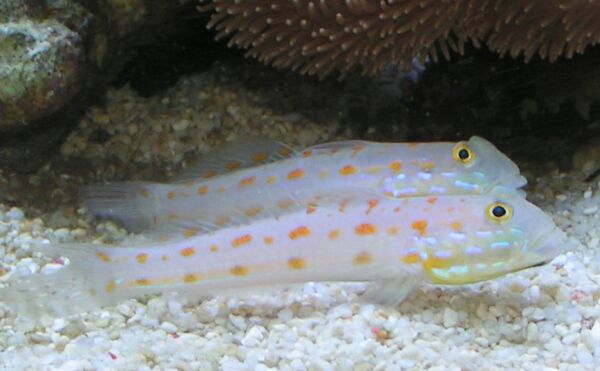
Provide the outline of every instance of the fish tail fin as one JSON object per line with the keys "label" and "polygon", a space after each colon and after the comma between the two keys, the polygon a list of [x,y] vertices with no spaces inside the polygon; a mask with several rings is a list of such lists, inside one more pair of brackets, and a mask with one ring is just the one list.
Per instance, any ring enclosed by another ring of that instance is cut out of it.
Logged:
{"label": "fish tail fin", "polygon": [[13,315],[28,319],[37,322],[50,318],[63,317],[78,313],[99,309],[104,306],[112,305],[120,300],[119,294],[108,292],[105,288],[107,282],[112,282],[115,273],[110,264],[103,264],[99,261],[102,245],[84,244],[49,244],[33,246],[34,251],[39,251],[48,256],[63,256],[69,258],[69,264],[54,272],[33,274],[22,278],[14,278],[10,286],[0,289],[0,301],[8,307]]}
{"label": "fish tail fin", "polygon": [[151,228],[155,224],[158,205],[158,190],[162,184],[157,183],[143,182],[123,182],[119,183],[112,183],[92,185],[83,187],[80,191],[80,202],[84,206],[95,216],[114,220],[122,224],[126,228],[131,231],[137,232]]}

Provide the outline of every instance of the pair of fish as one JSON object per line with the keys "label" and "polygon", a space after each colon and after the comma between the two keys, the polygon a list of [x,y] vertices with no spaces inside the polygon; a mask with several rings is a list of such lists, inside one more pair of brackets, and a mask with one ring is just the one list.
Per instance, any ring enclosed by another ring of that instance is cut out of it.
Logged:
{"label": "pair of fish", "polygon": [[199,164],[192,166],[171,183],[131,182],[89,186],[82,191],[83,204],[95,215],[116,220],[144,237],[125,246],[54,244],[37,247],[43,254],[69,257],[69,265],[54,274],[28,277],[1,291],[0,296],[14,311],[27,314],[38,312],[61,316],[115,304],[122,299],[154,293],[185,292],[208,295],[231,289],[312,281],[377,281],[366,295],[375,301],[399,303],[416,287],[425,283],[456,285],[477,282],[546,263],[566,248],[566,236],[543,211],[527,201],[521,188],[527,183],[517,166],[488,141],[474,136],[469,141],[425,143],[380,143],[361,141],[345,141],[317,145],[298,152],[283,144],[262,138],[247,138],[204,157]]}

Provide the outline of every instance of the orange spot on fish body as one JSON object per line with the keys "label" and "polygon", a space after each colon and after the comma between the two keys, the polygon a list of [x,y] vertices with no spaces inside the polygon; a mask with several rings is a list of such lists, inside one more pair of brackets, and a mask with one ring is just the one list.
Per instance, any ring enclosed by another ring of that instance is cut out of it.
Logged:
{"label": "orange spot on fish body", "polygon": [[169,191],[167,194],[167,198],[170,199],[174,199],[175,197],[175,191]]}
{"label": "orange spot on fish body", "polygon": [[214,244],[210,246],[209,249],[212,253],[213,251],[213,253],[218,251],[218,246]]}
{"label": "orange spot on fish body", "polygon": [[347,165],[339,169],[339,174],[343,175],[341,176],[346,176],[353,175],[357,173],[357,169],[353,166],[351,165]]}
{"label": "orange spot on fish body", "polygon": [[277,178],[274,176],[268,176],[266,180],[267,184],[271,184],[275,183],[275,182]]}
{"label": "orange spot on fish body", "polygon": [[149,191],[144,187],[140,187],[137,191],[137,193],[141,196],[145,198],[148,198],[149,196]]}
{"label": "orange spot on fish body", "polygon": [[413,229],[419,233],[419,235],[424,236],[426,233],[428,222],[425,220],[416,220],[418,221],[414,221],[411,225]]}
{"label": "orange spot on fish body", "polygon": [[462,223],[456,221],[451,223],[451,228],[456,232],[462,231],[463,227]]}
{"label": "orange spot on fish body", "polygon": [[427,202],[430,204],[435,204],[437,202],[438,198],[439,197],[433,196],[428,198],[427,197]]}
{"label": "orange spot on fish body", "polygon": [[355,227],[355,233],[362,236],[367,235],[374,235],[377,231],[377,229],[375,225],[368,223],[363,223]]}
{"label": "orange spot on fish body", "polygon": [[396,173],[400,172],[402,167],[402,163],[399,161],[394,161],[389,164],[389,169],[395,173]]}
{"label": "orange spot on fish body", "polygon": [[311,214],[315,212],[316,210],[316,205],[314,204],[309,204],[309,205],[306,210],[306,214]]}
{"label": "orange spot on fish body", "polygon": [[421,164],[421,169],[425,172],[431,172],[434,166],[434,163],[430,161],[427,161]]}
{"label": "orange spot on fish body", "polygon": [[236,248],[249,243],[252,241],[252,237],[250,234],[246,234],[238,237],[233,240],[231,244],[233,246],[232,247]]}
{"label": "orange spot on fish body", "polygon": [[140,253],[136,255],[136,261],[141,264],[146,263],[148,259],[148,255],[145,253]]}
{"label": "orange spot on fish body", "polygon": [[262,208],[260,206],[256,206],[245,210],[244,213],[245,215],[249,217],[253,217],[255,216],[262,211]]}
{"label": "orange spot on fish body", "polygon": [[169,256],[167,255],[162,255],[161,258],[162,261],[165,262],[169,260]]}
{"label": "orange spot on fish body", "polygon": [[286,157],[290,155],[292,151],[292,150],[286,147],[281,147],[278,151],[278,153],[282,156]]}
{"label": "orange spot on fish body", "polygon": [[294,203],[294,201],[290,199],[285,199],[277,202],[277,205],[279,209],[285,210],[291,207]]}
{"label": "orange spot on fish body", "polygon": [[288,260],[288,266],[292,269],[298,270],[306,268],[306,266],[307,264],[305,259],[295,257]]}
{"label": "orange spot on fish body", "polygon": [[353,158],[364,149],[364,146],[362,145],[357,145],[352,148],[351,158]]}
{"label": "orange spot on fish body", "polygon": [[353,262],[354,265],[364,265],[372,262],[373,258],[370,254],[365,252],[361,252],[354,257]]}
{"label": "orange spot on fish body", "polygon": [[108,294],[109,293],[113,292],[116,288],[116,285],[114,281],[111,281],[106,285],[105,290]]}
{"label": "orange spot on fish body", "polygon": [[272,237],[268,236],[270,237],[265,237],[263,240],[265,245],[271,245],[273,242],[273,237]]}
{"label": "orange spot on fish body", "polygon": [[183,231],[183,233],[184,237],[188,238],[191,237],[196,236],[199,231],[199,229],[197,228],[188,228]]}
{"label": "orange spot on fish body", "polygon": [[304,175],[304,170],[300,169],[294,169],[287,174],[287,179],[290,180],[295,180],[303,177]]}
{"label": "orange spot on fish body", "polygon": [[229,218],[227,217],[217,217],[219,218],[215,219],[214,224],[218,226],[222,226],[226,224],[229,220]]}
{"label": "orange spot on fish body", "polygon": [[288,235],[291,240],[295,240],[300,238],[307,237],[310,235],[310,230],[308,227],[304,226],[300,226],[290,231]]}
{"label": "orange spot on fish body", "polygon": [[365,171],[366,173],[371,174],[376,174],[380,173],[382,169],[381,166],[371,166],[365,169]]}
{"label": "orange spot on fish body", "polygon": [[349,202],[349,200],[344,200],[346,201],[342,201],[342,203],[341,203],[339,208],[339,212],[342,213],[344,212]]}
{"label": "orange spot on fish body", "polygon": [[207,179],[213,177],[217,174],[215,171],[210,170],[210,171],[205,172],[201,177],[203,179]]}
{"label": "orange spot on fish body", "polygon": [[399,231],[399,228],[397,227],[390,227],[387,229],[387,233],[390,235],[397,235]]}
{"label": "orange spot on fish body", "polygon": [[188,274],[184,276],[184,282],[189,283],[193,283],[199,281],[200,279],[199,275],[193,274]]}
{"label": "orange spot on fish body", "polygon": [[144,279],[139,279],[135,280],[135,283],[140,286],[147,286],[151,284],[151,281],[149,279],[143,278]]}
{"label": "orange spot on fish body", "polygon": [[306,158],[311,157],[312,155],[312,150],[307,150],[303,152],[303,157]]}
{"label": "orange spot on fish body", "polygon": [[249,274],[249,269],[245,267],[238,265],[231,268],[230,271],[231,274],[237,276],[245,276]]}
{"label": "orange spot on fish body", "polygon": [[328,237],[331,240],[336,240],[339,236],[340,233],[338,229],[334,229],[329,232]]}
{"label": "orange spot on fish body", "polygon": [[106,262],[110,262],[111,260],[107,253],[102,252],[97,252],[96,255],[101,261]]}
{"label": "orange spot on fish body", "polygon": [[378,200],[374,199],[370,199],[372,200],[368,200],[368,208],[366,212],[366,214],[368,214],[377,206],[378,202]]}
{"label": "orange spot on fish body", "polygon": [[239,186],[242,187],[249,186],[255,183],[256,179],[256,177],[254,176],[250,176],[239,181]]}
{"label": "orange spot on fish body", "polygon": [[233,161],[228,163],[227,162],[226,167],[227,169],[232,171],[238,169],[241,165],[241,163],[237,161]]}
{"label": "orange spot on fish body", "polygon": [[180,250],[180,255],[183,257],[190,257],[194,255],[195,255],[195,249],[192,247],[188,247]]}
{"label": "orange spot on fish body", "polygon": [[253,160],[253,161],[258,163],[263,162],[268,159],[268,154],[265,152],[259,152],[255,154],[250,158]]}
{"label": "orange spot on fish body", "polygon": [[418,253],[414,252],[404,255],[401,260],[405,263],[408,264],[414,264],[420,262],[420,256]]}
{"label": "orange spot on fish body", "polygon": [[204,185],[203,185],[199,187],[198,186],[197,193],[198,195],[202,195],[207,193],[208,191],[208,186]]}

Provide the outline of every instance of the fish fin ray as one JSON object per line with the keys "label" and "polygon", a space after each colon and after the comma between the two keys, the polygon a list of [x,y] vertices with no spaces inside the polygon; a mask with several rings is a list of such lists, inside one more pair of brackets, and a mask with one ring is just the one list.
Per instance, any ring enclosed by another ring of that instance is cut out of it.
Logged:
{"label": "fish fin ray", "polygon": [[[174,182],[181,183],[193,180],[221,175],[237,170],[251,167],[281,160],[293,156],[296,152],[287,145],[277,141],[261,136],[250,135],[233,141],[212,152],[205,154],[197,161],[192,163],[174,178]],[[236,163],[235,169],[228,168],[228,165]]]}
{"label": "fish fin ray", "polygon": [[365,146],[373,143],[373,142],[361,140],[347,140],[343,141],[338,141],[318,144],[307,148],[301,152],[312,151],[313,155],[323,154],[330,153],[338,151],[352,149],[358,146]]}
{"label": "fish fin ray", "polygon": [[362,301],[370,302],[388,306],[397,306],[407,299],[413,291],[423,283],[422,277],[415,275],[401,275],[403,276],[393,278],[380,280],[371,284],[367,289],[360,299]]}
{"label": "fish fin ray", "polygon": [[114,220],[125,226],[128,230],[136,232],[144,230],[152,227],[156,213],[157,202],[156,193],[163,184],[147,182],[117,182],[113,183],[99,184],[81,187],[79,195],[81,205],[86,207],[93,216]]}
{"label": "fish fin ray", "polygon": [[55,257],[62,256],[69,258],[69,264],[57,271],[48,274],[38,273],[24,277],[11,279],[11,286],[0,289],[0,301],[7,306],[14,315],[37,322],[50,318],[65,317],[83,312],[99,310],[103,307],[112,305],[127,297],[114,293],[107,294],[100,286],[111,278],[111,271],[103,264],[99,264],[96,254],[98,245],[91,244],[63,243],[57,244],[33,245],[31,250],[38,251],[47,256]]}

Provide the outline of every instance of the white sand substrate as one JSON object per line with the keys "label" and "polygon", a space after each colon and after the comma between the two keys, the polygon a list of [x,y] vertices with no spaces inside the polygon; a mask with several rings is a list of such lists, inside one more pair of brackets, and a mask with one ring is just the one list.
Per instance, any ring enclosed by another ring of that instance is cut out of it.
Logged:
{"label": "white sand substrate", "polygon": [[[356,300],[367,285],[360,283],[309,283],[295,287],[215,297],[201,302],[162,297],[125,301],[116,306],[65,319],[59,318],[42,327],[16,320],[14,314],[0,309],[0,369],[11,370],[396,370],[404,369],[465,370],[522,369],[533,370],[590,370],[600,368],[600,194],[597,182],[583,183],[583,171],[600,164],[586,158],[597,152],[598,148],[580,148],[569,172],[550,170],[530,181],[529,198],[548,212],[577,243],[575,249],[557,257],[551,264],[476,285],[448,288],[425,286],[398,307],[387,307]],[[318,113],[296,110],[295,103],[285,106],[286,100],[299,101],[304,94],[314,94],[319,85],[312,82],[296,88],[297,95],[277,98],[281,106],[273,110],[266,93],[238,83],[226,66],[215,66],[211,71],[182,79],[176,86],[154,97],[142,98],[126,87],[110,90],[105,106],[92,107],[60,149],[60,154],[36,174],[20,176],[0,171],[0,256],[0,285],[40,271],[60,269],[60,261],[51,261],[29,251],[30,240],[43,238],[55,241],[120,241],[127,232],[112,222],[95,220],[76,205],[77,186],[104,180],[165,179],[191,159],[217,145],[244,133],[262,133],[298,147],[352,136],[351,129],[341,129],[338,112],[345,107],[344,91],[331,107],[320,107]],[[528,159],[516,159],[522,166]]]}

